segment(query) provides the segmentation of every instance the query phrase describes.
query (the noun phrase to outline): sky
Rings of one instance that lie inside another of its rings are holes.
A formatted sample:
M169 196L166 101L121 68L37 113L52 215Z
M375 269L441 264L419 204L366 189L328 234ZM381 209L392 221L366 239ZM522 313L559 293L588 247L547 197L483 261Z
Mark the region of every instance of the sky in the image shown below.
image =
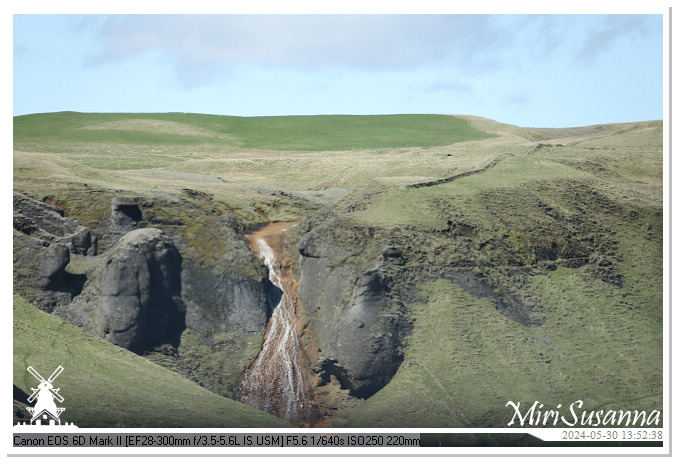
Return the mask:
M370 15L312 14L149 14L143 15L13 14L13 115L62 111L97 112L183 112L245 116L339 114L470 114L524 127L559 127L663 119L663 15L637 14L374 14Z

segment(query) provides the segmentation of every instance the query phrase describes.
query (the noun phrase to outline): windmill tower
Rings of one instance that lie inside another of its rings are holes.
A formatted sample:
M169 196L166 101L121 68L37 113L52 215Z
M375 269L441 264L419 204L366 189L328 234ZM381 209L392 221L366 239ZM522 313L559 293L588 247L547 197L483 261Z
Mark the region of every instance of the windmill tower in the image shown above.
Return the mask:
M29 403L34 401L37 396L37 401L34 407L28 407L27 411L32 414L31 424L42 423L42 419L50 420L51 425L55 423L60 425L61 422L59 417L66 408L60 408L56 406L55 399L61 403L65 400L59 393L59 388L55 389L52 383L64 368L60 365L46 381L31 365L27 369L40 383L38 388L31 388L33 394L28 398Z

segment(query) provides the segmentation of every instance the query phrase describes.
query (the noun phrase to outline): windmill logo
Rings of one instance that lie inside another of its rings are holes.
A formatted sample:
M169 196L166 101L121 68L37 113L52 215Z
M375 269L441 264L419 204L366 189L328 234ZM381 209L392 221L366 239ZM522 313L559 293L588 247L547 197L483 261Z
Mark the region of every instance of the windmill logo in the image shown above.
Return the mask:
M35 402L35 406L26 408L31 415L30 425L62 425L60 417L65 410L63 407L58 407L55 400L61 403L65 400L59 392L60 388L54 388L53 383L60 374L65 369L60 365L46 381L31 365L27 369L39 382L38 388L30 388L34 392L28 399L29 404ZM29 425L27 424L17 424L20 425ZM62 424L65 425L74 425L72 424Z

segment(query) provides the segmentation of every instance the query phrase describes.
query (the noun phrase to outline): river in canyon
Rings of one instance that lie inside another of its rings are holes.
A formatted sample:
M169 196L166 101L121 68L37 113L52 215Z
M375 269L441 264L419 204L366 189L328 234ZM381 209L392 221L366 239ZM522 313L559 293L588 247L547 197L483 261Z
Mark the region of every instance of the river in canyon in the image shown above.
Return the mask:
M255 254L263 260L269 270L270 287L267 293L271 314L266 330L262 350L257 358L244 375L240 387L239 401L285 419L294 425L303 426L313 425L320 415L313 393L313 376L298 336L298 318L296 310L297 299L296 284L288 265L284 265L281 247L281 234L297 223L273 223L245 234L245 240Z

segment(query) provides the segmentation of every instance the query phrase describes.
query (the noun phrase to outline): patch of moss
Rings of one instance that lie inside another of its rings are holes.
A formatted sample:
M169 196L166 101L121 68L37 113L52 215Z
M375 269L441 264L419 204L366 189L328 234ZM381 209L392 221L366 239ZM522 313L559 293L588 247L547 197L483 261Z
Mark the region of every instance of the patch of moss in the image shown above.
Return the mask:
M203 267L211 266L215 264L217 259L224 253L225 245L217 229L213 218L206 215L196 216L188 214L184 212L179 212L179 217L184 221L184 233L187 238L196 262Z
M99 224L110 216L112 194L106 192L91 190L73 190L56 192L45 196L42 200L50 204L60 207L64 209L65 216L72 217L82 225L92 230L100 238L102 233L98 231Z
M263 343L263 334L248 336L235 331L230 331L223 327L221 331L212 334L211 346L205 343L196 332L187 328L182 335L178 351L181 365L186 366L199 380L221 395L233 398L241 375L256 358L260 351Z

